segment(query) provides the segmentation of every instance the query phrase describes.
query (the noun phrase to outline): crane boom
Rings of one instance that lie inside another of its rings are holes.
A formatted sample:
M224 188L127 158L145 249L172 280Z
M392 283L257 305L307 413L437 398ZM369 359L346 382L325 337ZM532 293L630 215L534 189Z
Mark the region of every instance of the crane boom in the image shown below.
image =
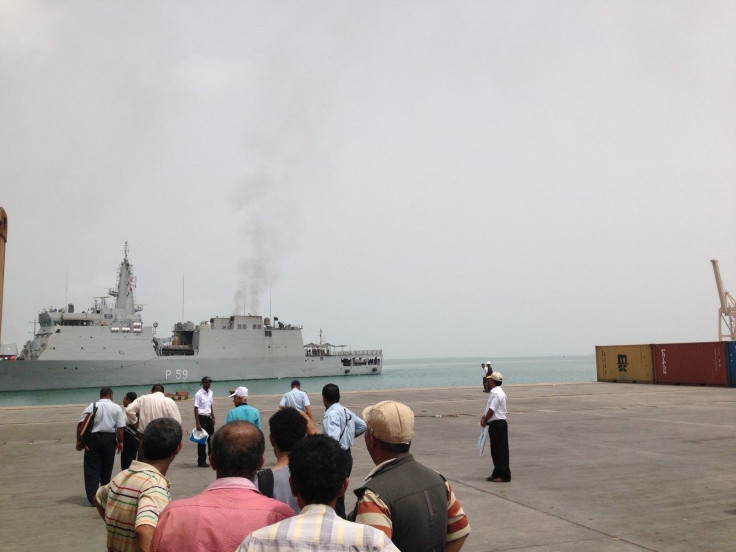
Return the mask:
M715 276L718 294L721 306L721 309L725 312L727 309L726 292L724 290L720 273L718 262L716 259L712 259L711 262L712 263Z
M713 268L720 302L718 327L719 341L723 341L724 337L736 341L736 302L729 292L724 289L717 260L713 259L711 261Z

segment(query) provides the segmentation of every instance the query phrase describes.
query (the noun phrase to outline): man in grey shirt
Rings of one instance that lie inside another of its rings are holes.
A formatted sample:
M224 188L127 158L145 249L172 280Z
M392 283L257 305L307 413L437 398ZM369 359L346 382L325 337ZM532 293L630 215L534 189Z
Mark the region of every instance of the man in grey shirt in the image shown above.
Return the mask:
M317 434L316 429L312 420L292 407L287 407L278 411L269 418L270 442L277 460L271 468L261 470L256 478L255 483L262 493L289 505L299 514L300 508L289 484L290 473L288 468L289 454L295 444L307 435Z

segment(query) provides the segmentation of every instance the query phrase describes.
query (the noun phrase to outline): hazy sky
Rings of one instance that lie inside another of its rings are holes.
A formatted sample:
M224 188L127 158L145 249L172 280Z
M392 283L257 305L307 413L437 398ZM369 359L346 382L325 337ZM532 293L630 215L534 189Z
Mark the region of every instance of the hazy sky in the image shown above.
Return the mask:
M386 357L592 355L595 345L716 340L718 299L710 259L718 258L726 289L736 290L736 3L699 1L459 2L49 2L0 0L0 204L9 215L2 341L24 343L40 308L74 303L80 311L114 284L125 241L138 279L137 296L146 325L158 321L162 337L180 317L196 322L245 310L303 325L305 340L325 339L357 348L383 348Z

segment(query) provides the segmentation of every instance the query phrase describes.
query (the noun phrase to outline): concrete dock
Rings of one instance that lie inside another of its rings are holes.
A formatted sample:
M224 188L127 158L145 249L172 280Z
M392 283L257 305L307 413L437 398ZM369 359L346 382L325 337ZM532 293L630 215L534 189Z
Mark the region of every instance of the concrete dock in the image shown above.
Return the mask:
M484 481L491 471L488 450L479 458L475 445L480 430L478 420L487 396L478 388L343 392L342 403L360 414L365 406L388 398L406 402L416 414L416 436L411 449L417 459L448 477L471 522L472 532L463 550L533 552L727 551L736 549L736 388L690 387L603 383L503 386L508 396L512 482L503 484ZM105 550L105 525L83 495L82 454L74 450L75 423L85 405L0 408L0 551L38 550L48 547L58 550L95 551ZM188 441L168 472L173 499L195 495L216 478L212 469L196 468L196 446ZM372 466L361 437L353 449L354 462L350 488L358 487ZM248 402L260 410L266 432L268 417L276 410L280 396L254 396ZM305 380L303 388L311 397L316 420L322 421L321 395ZM186 433L194 426L192 399L179 402ZM215 404L218 426L233 405L229 398L218 398ZM273 463L273 454L267 447L266 465ZM352 492L345 498L349 509L354 503Z

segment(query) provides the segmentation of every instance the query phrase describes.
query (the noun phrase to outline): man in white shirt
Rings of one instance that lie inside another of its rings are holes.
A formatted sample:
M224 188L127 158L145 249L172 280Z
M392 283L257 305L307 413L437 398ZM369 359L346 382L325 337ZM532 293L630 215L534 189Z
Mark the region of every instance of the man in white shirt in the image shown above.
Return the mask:
M128 405L125 410L128 420L139 432L143 433L148 423L155 419L165 417L172 418L181 424L181 415L176 402L164 395L164 386L161 384L154 384L150 394L140 396ZM139 449L138 454L138 460L144 459Z
M494 482L508 482L512 479L509 464L509 456L506 395L501 388L503 377L500 372L494 371L486 378L491 386L489 396L484 413L480 419L480 425L488 428L488 433L492 459L494 467L492 474L485 479Z
M482 376L483 388L485 393L489 393L491 388L489 381L486 378L492 373L493 369L490 361L481 363L482 371Z
M198 444L198 467L208 467L207 457L211 452L211 442L214 431L215 417L213 407L214 395L210 388L212 380L209 376L204 376L201 380L201 389L196 392L194 399L194 412L195 422L197 430L203 429L209 433L206 444Z

